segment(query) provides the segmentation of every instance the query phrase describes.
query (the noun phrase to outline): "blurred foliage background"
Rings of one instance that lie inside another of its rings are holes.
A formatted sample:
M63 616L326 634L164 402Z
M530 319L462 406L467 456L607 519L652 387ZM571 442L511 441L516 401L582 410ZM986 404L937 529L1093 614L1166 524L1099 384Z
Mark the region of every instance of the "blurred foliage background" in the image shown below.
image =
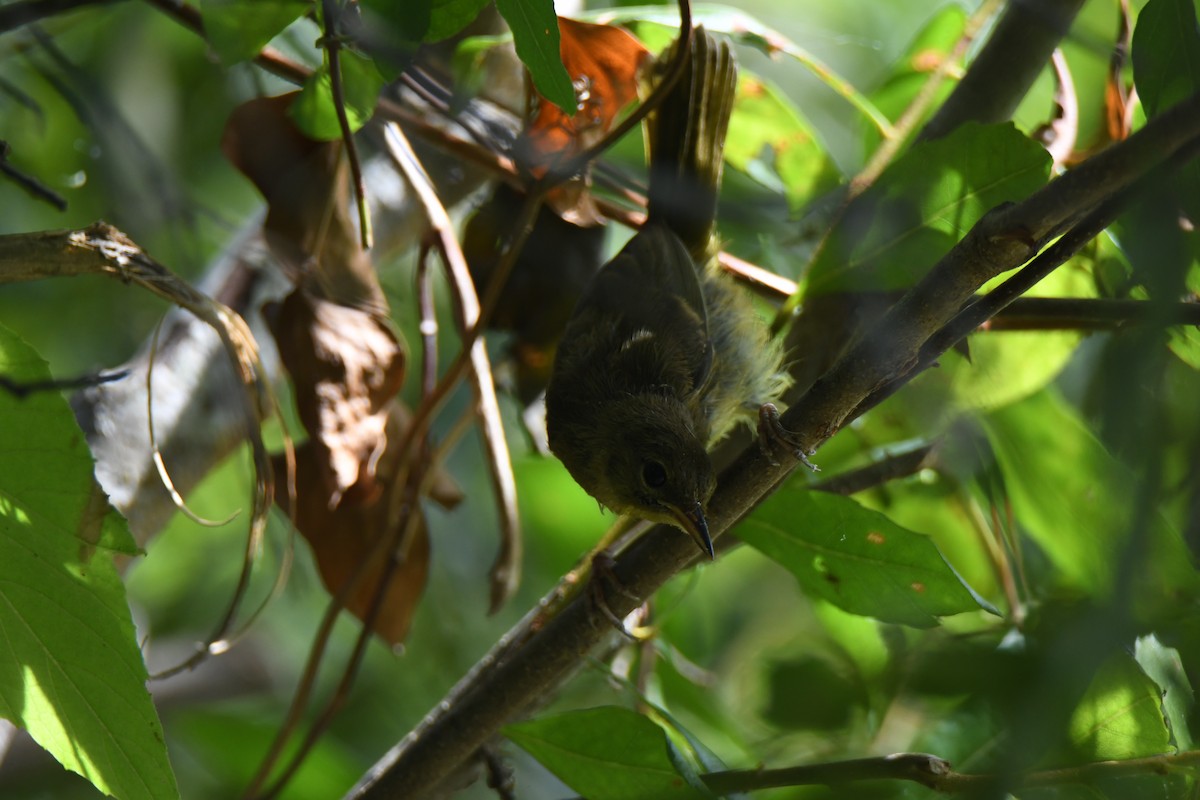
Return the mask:
M935 752L963 770L995 766L999 705L1023 694L1034 715L1043 698L1034 663L1022 658L1024 626L978 611L945 618L933 629L917 630L853 615L800 592L792 576L754 549L743 547L670 583L653 607L661 657L647 693L728 765L790 764L904 750ZM144 3L124 1L52 17L40 29L0 32L0 135L11 147L10 161L68 198L69 210L60 213L0 180L0 233L83 227L99 218L112 222L179 274L196 279L262 207L261 198L217 148L226 119L238 102L286 87L250 64L223 67L196 36ZM823 448L817 460L829 475L947 428L948 465L857 498L909 529L930 535L964 580L992 604L1003 605L1004 590L978 537L989 525L1010 526L1012 506L1039 509L1082 502L1077 496L1013 497L1012 477L1034 461L1106 485L1105 468L1076 461L1105 451L1082 426L1110 380L1111 335L1012 333L994 355L979 355L994 343L973 341L977 370L950 354L944 374L916 385ZM434 555L427 589L402 652L373 642L348 704L283 794L300 800L339 796L393 743L411 729L469 667L597 541L609 522L555 461L535 453L519 425L519 407L504 399L527 543L522 590L501 612L488 617L486 573L494 554L496 524L479 443L471 435L447 464L469 499L453 512L428 508ZM234 797L256 768L286 710L327 597L302 542L288 587L232 653L155 687L183 797L193 800ZM815 55L894 118L922 75L913 69L913 42L952 43L977 3L948 0L738 0L735 6ZM208 634L236 579L244 533L242 521L206 529L179 515L128 568L128 590L152 670L175 663ZM141 348L165 308L146 293L100 277L6 285L0 292L0 321L34 345L60 376L116 366ZM857 112L800 64L740 46L741 65L779 87L811 127L840 182L859 171L878 140ZM793 279L812 243L795 233L797 215L777 186L729 171L720 229L733 251ZM1099 138L1105 77L1117 19L1115 0L1088 0L1063 45L1080 102L1079 143L1083 147ZM1061 579L1065 563L1088 556L1087 537L1072 533L1066 554L1043 551L1062 519L1041 520L1047 538L1023 542L1032 613L1047 639L1088 607L1088 578ZM1197 377L1193 364L1167 361L1160 413L1175 437L1160 455L1179 491L1163 507L1169 524L1183 526L1195 464ZM1166 664L1177 703L1173 746L1186 745L1194 711L1187 673L1200 639L1187 614L1171 614L1160 639L1140 630L1138 664ZM91 798L97 792L26 742L11 751L0 770L0 795L13 798ZM554 702L556 709L631 702L632 651L623 651L615 669L593 660ZM187 499L199 514L218 519L247 506L252 471L242 451L214 471ZM1054 276L1043 291L1064 296L1094 296L1097 270L1122 255L1103 242ZM378 266L398 322L414 346L413 255ZM572 793L517 748L510 748L521 798L564 797ZM1078 796L1193 797L1183 778L1083 789ZM1049 71L1041 76L1014 118L1026 133L1048 120L1054 87ZM255 596L262 597L287 541L286 524L276 512ZM276 43L315 64L317 28L301 21ZM927 796L924 789L883 784L855 789L857 797ZM359 624L343 615L332 642L334 655L348 653ZM1045 764L1071 762L1070 745L1047 734ZM824 788L763 793L770 797L845 797ZM987 460L985 443L1020 451L1009 465ZM452 420L471 398L461 389L441 419ZM317 690L324 697L340 677L327 668ZM1039 452L1041 434L1073 444ZM454 337L441 337L443 364L455 354ZM496 796L479 782L463 798ZM956 428L942 423L964 410L974 412ZM1111 511L1104 497L1096 497L1096 514ZM609 236L614 253L625 233Z

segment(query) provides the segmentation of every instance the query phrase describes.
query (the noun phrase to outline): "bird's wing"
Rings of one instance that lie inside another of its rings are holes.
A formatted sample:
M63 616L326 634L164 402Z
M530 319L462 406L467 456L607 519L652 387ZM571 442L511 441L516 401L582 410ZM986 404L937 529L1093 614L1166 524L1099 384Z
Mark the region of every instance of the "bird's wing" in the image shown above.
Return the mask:
M705 385L710 377L713 355L706 305L695 266L682 242L671 231L659 225L648 225L637 234L616 257L602 268L580 304L579 310L595 311L600 319L618 321L618 334L629 341L644 340L687 372L693 391Z

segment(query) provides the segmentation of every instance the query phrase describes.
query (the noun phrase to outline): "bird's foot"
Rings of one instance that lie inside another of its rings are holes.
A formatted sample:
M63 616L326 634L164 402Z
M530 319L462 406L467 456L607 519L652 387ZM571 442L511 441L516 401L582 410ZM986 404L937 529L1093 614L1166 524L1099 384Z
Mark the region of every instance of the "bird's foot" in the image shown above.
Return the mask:
M652 630L646 627L640 626L630 630L608 604L607 589L612 591L637 603L639 607L644 605L643 600L628 590L613 570L615 562L611 556L602 551L596 554L592 560L592 569L586 587L590 611L601 616L624 636L634 642L644 641L652 636Z
M820 471L818 466L812 463L808 458L815 450L806 451L797 436L782 425L777 407L771 403L764 403L759 410L758 438L760 448L765 457L774 465L780 465L775 456L782 451L788 453L814 472Z

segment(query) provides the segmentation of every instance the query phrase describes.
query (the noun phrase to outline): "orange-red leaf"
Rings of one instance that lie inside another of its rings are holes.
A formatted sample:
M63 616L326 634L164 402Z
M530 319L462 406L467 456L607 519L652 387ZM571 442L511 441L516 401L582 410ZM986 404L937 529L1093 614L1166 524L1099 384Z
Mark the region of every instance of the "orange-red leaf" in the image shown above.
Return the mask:
M525 159L527 167L539 176L553 162L580 152L600 140L611 127L619 112L637 98L638 72L650 54L637 40L624 30L613 26L592 24L559 17L560 49L564 64L576 87L578 106L575 116L568 116L557 106L539 97L537 111L518 145L518 153Z

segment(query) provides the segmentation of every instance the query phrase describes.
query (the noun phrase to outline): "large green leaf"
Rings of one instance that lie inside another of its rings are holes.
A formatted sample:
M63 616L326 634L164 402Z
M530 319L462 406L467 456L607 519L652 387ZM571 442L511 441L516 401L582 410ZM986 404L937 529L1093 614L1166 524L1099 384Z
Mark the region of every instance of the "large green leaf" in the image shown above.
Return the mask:
M1127 653L1120 653L1107 660L1096 673L1088 689L1071 716L1068 726L1069 741L1078 754L1090 760L1125 759L1172 752L1169 731L1165 723L1160 688Z
M147 677L120 579L114 568L113 552L132 553L138 551L124 522L95 483L91 456L67 402L56 392L35 393L21 400L0 390L0 715L21 726L67 768L87 777L100 790L126 800L178 797L158 717L144 684ZM18 382L48 379L45 362L8 330L0 327L0 373Z
M563 64L560 52L560 33L552 0L497 0L496 6L512 31L517 54L529 71L538 91L570 116L574 115L577 105L572 81Z
M1138 570L1134 577L1135 605L1140 612L1174 609L1197 589L1197 576L1181 538L1158 513L1146 520L1134 561L1130 561L1130 535L1134 527L1133 513L1136 508L1136 482L1129 469L1112 457L1064 401L1048 389L982 418L985 430L1002 473L1017 525L1040 546L1057 570L1059 583L1101 597L1111 591L1119 568Z
M929 537L901 528L883 514L864 508L850 498L786 487L775 494L735 529L736 535L792 572L806 592L852 613L916 627L933 627L940 616L980 609L980 602L945 561Z
M303 14L312 4L306 0L202 0L200 7L206 35L222 62L227 65L253 58L272 39Z
M611 800L702 799L712 797L671 743L664 730L644 716L620 707L599 707L540 718L506 727L504 733L576 792L592 800Z
M1046 182L1051 160L1045 149L1009 124L983 126L974 123L963 126L944 138L918 144L887 169L877 182L854 202L833 229L826 244L813 265L808 286L809 295L838 291L894 290L908 288L920 279L990 208L1025 197Z
M1132 43L1132 57L1138 95L1148 114L1153 116L1200 91L1200 28L1197 23L1197 12L1192 0L1150 0L1138 15Z

